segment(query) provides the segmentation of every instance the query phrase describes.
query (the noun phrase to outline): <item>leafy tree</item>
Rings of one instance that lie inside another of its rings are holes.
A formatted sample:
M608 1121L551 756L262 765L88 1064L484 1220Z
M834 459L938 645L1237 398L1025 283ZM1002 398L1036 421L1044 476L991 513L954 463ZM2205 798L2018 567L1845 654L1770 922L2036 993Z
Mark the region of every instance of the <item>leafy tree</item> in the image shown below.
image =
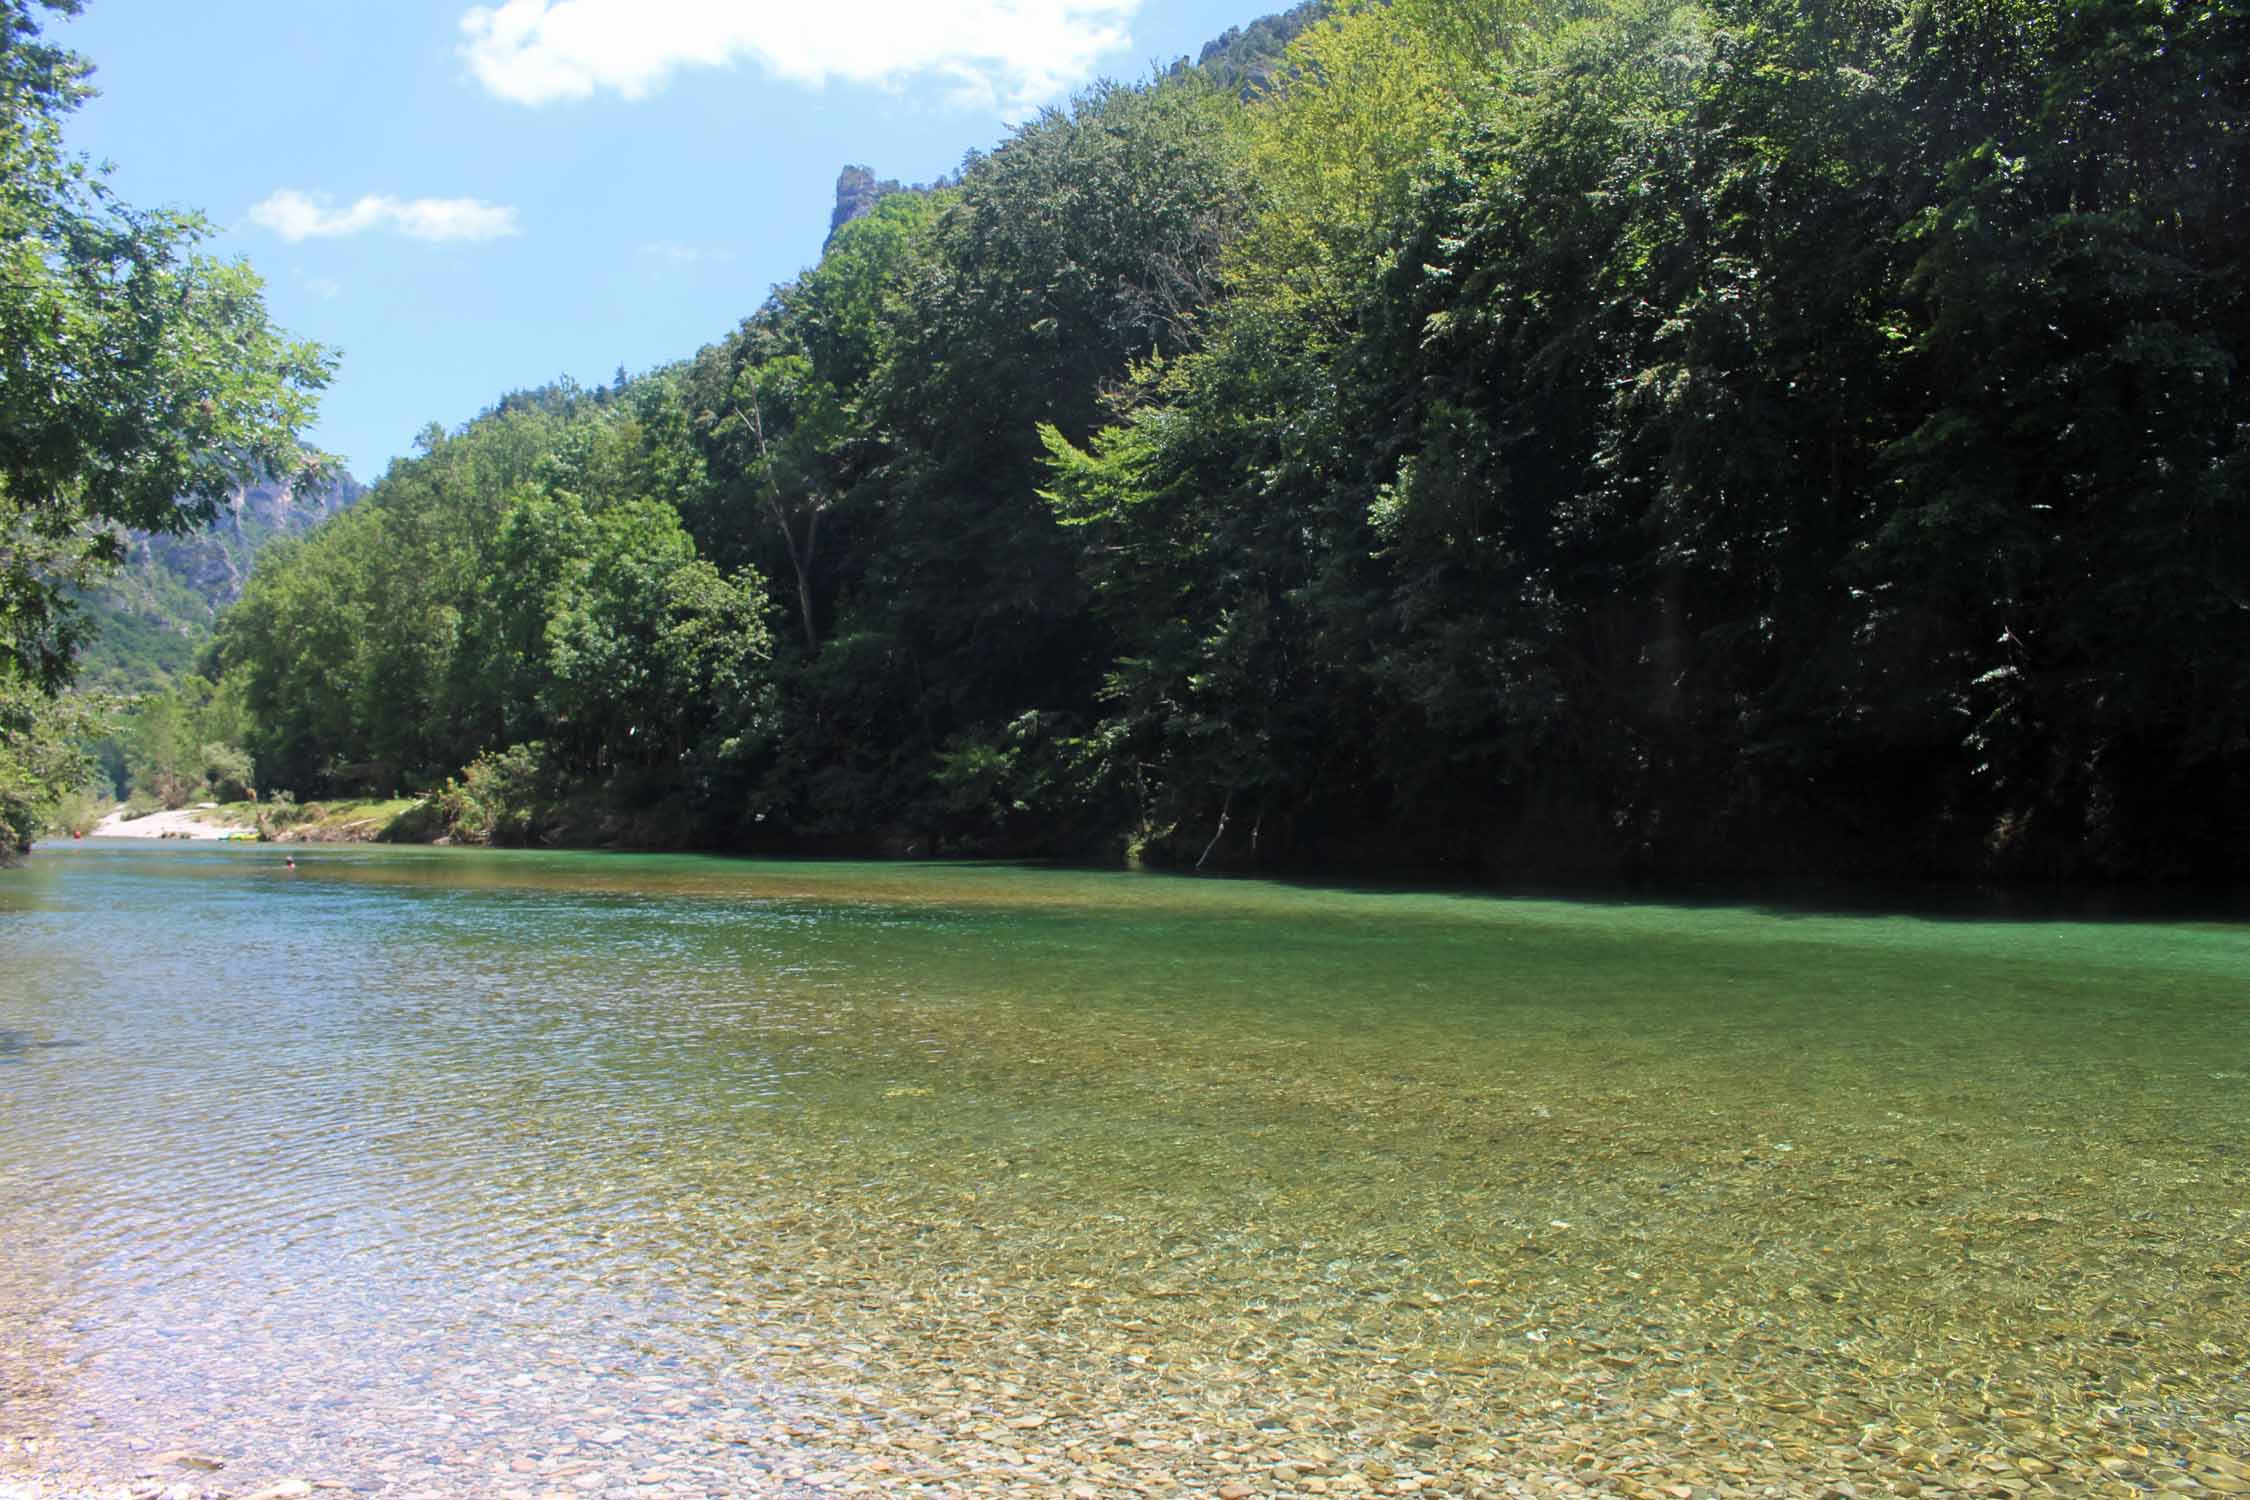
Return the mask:
M2161 876L2239 873L2250 805L2245 244L2244 7L2168 0L1395 0L1305 13L1281 63L1223 89L1185 69L1141 87L1104 86L1025 125L941 191L892 193L837 231L823 259L695 361L610 388L522 391L394 469L372 502L263 569L223 631L266 778L466 774L458 826L510 838L557 827L576 787L697 818L712 841L763 831L1088 852L1125 838L1156 858L1449 863L1468 869L1932 871ZM1266 59L1280 27L1234 41ZM767 578L788 628L769 639Z
M546 629L545 697L554 741L571 747L585 770L602 771L617 763L644 770L680 763L694 749L724 759L739 757L758 728L762 687L757 669L770 653L762 591L753 577L728 578L694 555L692 543L671 508L646 501L616 506L590 518L583 549L550 601Z
M59 802L88 781L93 765L81 745L105 732L109 722L105 704L92 698L69 696L58 699L41 692L20 679L0 676L0 841L0 853L26 851L53 819Z
M2250 771L2250 635L2243 628L2250 591L2250 405L2240 373L2250 348L2250 294L2239 271L2250 251L2250 80L2238 63L2250 41L2250 12L2241 6L2103 0L2078 6L1944 4L1917 14L1903 44L1903 102L1936 127L1929 194L1900 230L1914 257L1905 289L1914 309L1901 360L1913 388L1913 424L1882 455L1899 500L1871 542L1871 571L1884 606L1869 628L1924 641L1969 729L1963 747L1977 785L1992 798L1994 847L2020 869L2205 874L2237 867Z
M1238 809L1253 838L1305 810L1321 788L1353 783L1360 736L1338 732L1351 714L1351 693L1321 641L1322 553L1335 511L1329 479L1343 432L1337 388L1301 343L1279 348L1301 325L1281 315L1252 320L1235 307L1220 346L1181 365L1150 392L1158 396L1082 450L1049 426L1050 481L1045 493L1059 520L1078 536L1097 611L1124 645L1101 689L1112 770L1126 775L1139 812L1136 839L1152 857L1186 857L1209 843L1186 827L1222 828Z
M1082 563L1099 612L1125 643L1104 687L1111 742L1127 751L1153 853L1176 830L1180 856L1202 857L1211 827L1231 826L1252 846L1269 834L1311 840L1326 807L1386 821L1389 797L1371 778L1366 749L1392 740L1368 697L1373 536L1367 520L1374 452L1400 396L1362 367L1362 323L1380 315L1381 278L1419 168L1492 69L1537 43L1544 11L1518 4L1418 3L1351 9L1310 27L1291 44L1289 78L1255 101L1238 124L1252 189L1249 213L1221 254L1231 293L1206 319L1206 340L1165 367L1148 369L1123 426L1081 451L1078 436L1057 426L1045 434L1053 470L1048 498L1082 540Z
M1566 6L1553 0L1394 0L1390 3L1345 5L1307 26L1287 47L1288 75L1244 113L1241 127L1258 210L1229 254L1229 268L1247 294L1289 305L1318 332L1349 314L1390 243L1417 173L1463 104L1485 86L1493 70L1538 42Z
M996 741L1029 710L1058 726L1089 705L1100 649L1070 548L1037 496L1042 420L1084 437L1135 359L1191 348L1202 309L1219 295L1219 255L1242 210L1243 191L1228 125L1236 104L1197 79L1136 88L1104 86L1022 127L996 151L969 160L957 186L927 199L889 198L874 217L846 226L826 262L776 299L726 354L733 422L713 380L711 469L732 497L722 515L776 514L765 536L795 535L794 555L759 554L774 577L793 577L817 522L823 542L799 596L815 603L799 635L822 659L790 675L773 800L783 816L810 827L857 819L933 827L944 802L932 777L944 746L957 740ZM825 658L842 649L861 671L851 675ZM829 784L852 786L849 800L829 800Z
M462 768L533 742L554 799L634 785L637 795L676 795L701 808L732 797L727 817L746 803L746 762L770 733L766 661L772 650L762 581L701 560L673 505L642 492L692 488L703 481L672 371L588 398L571 388L517 394L455 434L434 430L360 504L304 540L273 549L220 625L218 660L249 706L259 773L270 784L308 792L439 785Z
M752 566L793 586L801 649L816 654L871 518L846 502L883 450L858 406L866 383L885 358L889 305L910 262L911 246L939 211L942 195L895 191L833 232L820 264L787 286L730 338L701 352L681 393L691 415L704 482L678 502L700 547L722 567Z
M119 526L174 532L207 521L237 480L291 472L306 460L295 440L330 369L324 350L287 341L269 325L252 270L196 253L209 227L193 213L136 210L119 201L98 170L64 149L61 123L89 94L87 62L41 38L42 12L77 14L79 0L0 0L0 685L16 719L0 758L8 784L35 806L43 786L57 793L80 778L63 736L82 727L80 713L42 710L69 682L78 637L71 591L120 557ZM12 844L25 844L28 820L10 823Z

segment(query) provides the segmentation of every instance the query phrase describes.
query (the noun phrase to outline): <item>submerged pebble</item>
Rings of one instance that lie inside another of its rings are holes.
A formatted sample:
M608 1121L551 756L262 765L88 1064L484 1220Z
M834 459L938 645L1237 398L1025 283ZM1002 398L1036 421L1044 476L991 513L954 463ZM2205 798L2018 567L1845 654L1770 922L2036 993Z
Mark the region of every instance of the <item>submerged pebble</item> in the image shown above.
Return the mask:
M190 910L178 963L96 954L55 925L50 1006L109 1041L0 1075L0 1222L36 1225L0 1257L0 1500L238 1500L349 1492L402 1500L875 1495L1657 1497L2250 1493L2250 1400L2239 1093L2210 1093L2209 1058L2229 1044L2217 979L2159 1020L2200 1034L2191 1088L2111 1033L2129 986L2070 1007L2067 966L2042 970L1966 1034L1932 1034L1961 1009L1802 1015L1673 973L1682 998L1662 1006L1516 990L1527 944L1487 961L1476 924L1436 918L1340 982L1363 996L1300 1006L1289 987L1339 982L1325 927L1363 912L1329 901L1108 939L1085 911L991 922L885 903L758 912L719 899L377 886L349 916L391 935L319 999L259 976L313 973L334 937ZM203 964L235 987L179 1000L177 973ZM999 930L1033 947L997 982ZM1815 962L1806 997L1850 979Z

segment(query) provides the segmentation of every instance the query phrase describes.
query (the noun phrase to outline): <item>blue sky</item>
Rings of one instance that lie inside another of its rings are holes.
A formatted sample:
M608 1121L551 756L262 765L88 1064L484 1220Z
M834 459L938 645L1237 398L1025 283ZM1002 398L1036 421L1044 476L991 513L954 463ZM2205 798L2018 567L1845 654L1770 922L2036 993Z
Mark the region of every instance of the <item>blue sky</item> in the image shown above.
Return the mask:
M113 181L129 204L199 208L220 227L215 252L248 257L268 281L267 303L283 328L342 351L313 439L372 482L428 421L455 427L503 394L568 373L589 384L681 358L720 336L819 253L840 167L863 162L883 177L928 181L1004 138L1009 122L1099 76L1130 79L1284 3L1151 0L483 0L90 0L81 18L49 22L50 36L93 60L101 93L70 124L75 147L117 167Z

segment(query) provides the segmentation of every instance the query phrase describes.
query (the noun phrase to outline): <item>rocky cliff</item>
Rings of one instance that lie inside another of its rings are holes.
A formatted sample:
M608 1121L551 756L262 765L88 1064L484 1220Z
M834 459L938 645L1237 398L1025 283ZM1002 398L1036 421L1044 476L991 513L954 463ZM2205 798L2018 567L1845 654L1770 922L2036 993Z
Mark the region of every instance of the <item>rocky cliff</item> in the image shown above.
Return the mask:
M126 561L118 574L84 600L97 628L82 657L81 679L86 685L130 692L161 685L190 668L220 611L239 597L259 552L276 539L303 533L357 501L365 489L348 474L338 473L312 485L295 480L240 486L227 498L212 525L187 535L131 534Z

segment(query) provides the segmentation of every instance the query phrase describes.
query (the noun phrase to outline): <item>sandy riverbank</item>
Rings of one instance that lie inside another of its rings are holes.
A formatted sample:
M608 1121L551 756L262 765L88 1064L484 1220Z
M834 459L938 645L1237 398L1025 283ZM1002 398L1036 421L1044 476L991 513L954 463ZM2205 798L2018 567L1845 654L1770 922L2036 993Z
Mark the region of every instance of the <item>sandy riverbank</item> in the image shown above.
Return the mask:
M92 831L97 837L160 838L219 840L237 836L246 831L237 825L216 821L216 808L195 808L155 812L129 819L125 809L120 807L101 820Z

